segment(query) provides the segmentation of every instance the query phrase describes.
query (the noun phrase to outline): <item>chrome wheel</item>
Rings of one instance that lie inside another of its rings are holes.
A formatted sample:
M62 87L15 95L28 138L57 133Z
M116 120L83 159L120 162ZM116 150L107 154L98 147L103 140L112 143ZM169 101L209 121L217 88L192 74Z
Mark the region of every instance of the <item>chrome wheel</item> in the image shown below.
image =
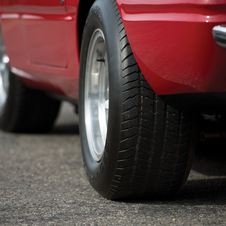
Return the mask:
M7 99L9 87L9 70L7 66L8 62L9 62L9 58L5 55L4 47L2 43L1 41L0 52L0 110L1 112L4 107Z
M85 76L85 93L84 97L85 107L85 124L88 142L90 152L92 156L95 161L100 161L104 151L106 141L107 131L108 118L109 100L109 82L108 61L106 45L105 38L103 33L100 29L96 29L93 34L90 40L87 57L86 71Z

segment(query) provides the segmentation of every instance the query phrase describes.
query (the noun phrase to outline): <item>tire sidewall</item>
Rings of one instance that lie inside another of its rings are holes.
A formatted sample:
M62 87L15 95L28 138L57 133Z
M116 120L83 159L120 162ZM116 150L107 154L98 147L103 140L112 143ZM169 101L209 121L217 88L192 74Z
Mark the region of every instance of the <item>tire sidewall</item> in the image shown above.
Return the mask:
M93 5L89 13L84 30L81 51L79 86L79 101L80 133L83 152L84 166L89 180L94 189L104 196L106 195L112 183L116 168L118 153L120 142L121 118L121 102L122 100L121 95L122 91L121 64L121 58L118 27L113 5L109 0L97 0ZM99 28L104 34L107 48L109 71L109 112L107 136L104 153L101 160L97 163L91 156L87 139L85 123L84 95L86 63L87 55L90 39L94 31Z

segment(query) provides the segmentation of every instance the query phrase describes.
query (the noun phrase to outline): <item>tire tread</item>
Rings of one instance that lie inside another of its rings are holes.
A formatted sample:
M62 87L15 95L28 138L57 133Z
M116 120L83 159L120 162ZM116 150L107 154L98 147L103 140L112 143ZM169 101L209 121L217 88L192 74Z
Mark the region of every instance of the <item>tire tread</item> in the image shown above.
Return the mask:
M112 1L118 23L118 28L120 39L120 44L122 64L122 97L121 140L118 155L118 159L114 178L111 186L105 197L111 199L115 199L143 197L161 197L174 194L179 190L184 183L190 170L193 155L195 147L195 118L188 112L182 112L166 104L156 95L147 82L139 69L130 46L119 12L116 2Z

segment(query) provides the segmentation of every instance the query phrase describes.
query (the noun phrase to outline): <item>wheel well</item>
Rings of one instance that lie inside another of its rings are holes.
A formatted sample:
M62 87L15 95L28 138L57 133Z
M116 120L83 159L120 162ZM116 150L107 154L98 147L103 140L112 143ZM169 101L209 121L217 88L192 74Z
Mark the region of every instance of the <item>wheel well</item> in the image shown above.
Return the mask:
M79 50L80 50L82 38L83 30L85 25L86 19L88 15L90 9L92 5L95 1L96 0L80 0L78 11L78 30L79 46Z

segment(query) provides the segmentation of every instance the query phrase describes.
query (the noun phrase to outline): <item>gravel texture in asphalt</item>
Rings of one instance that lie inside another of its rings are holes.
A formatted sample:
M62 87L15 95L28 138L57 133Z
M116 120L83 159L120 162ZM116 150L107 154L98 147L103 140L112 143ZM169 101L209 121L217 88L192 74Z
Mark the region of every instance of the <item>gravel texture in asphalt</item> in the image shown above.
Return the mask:
M85 174L83 166L78 124L78 117L74 114L72 106L64 104L61 114L52 132L48 134L13 134L0 132L0 225L226 225L226 161L225 142L221 141L199 143L191 173L185 186L176 197L165 200L134 200L117 202L104 199L91 188Z

